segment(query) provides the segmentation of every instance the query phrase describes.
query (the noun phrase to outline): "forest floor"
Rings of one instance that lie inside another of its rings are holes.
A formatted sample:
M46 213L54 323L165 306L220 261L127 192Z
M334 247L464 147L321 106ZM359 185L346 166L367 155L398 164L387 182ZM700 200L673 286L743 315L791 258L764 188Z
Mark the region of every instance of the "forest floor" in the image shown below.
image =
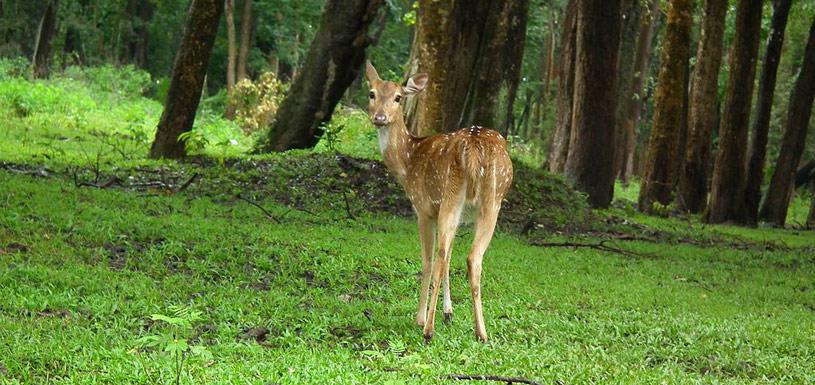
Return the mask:
M144 113L148 117L136 125L150 128L156 112L149 102L120 103L111 110L99 101L66 109L26 103L24 114L5 103L0 111L6 126L0 142L0 384L134 384L179 383L322 384L326 383L413 384L486 383L448 379L451 374L523 377L544 384L735 384L758 383L806 384L815 382L815 237L812 231L704 225L695 217L646 217L632 209L631 190L620 190L613 209L592 211L558 179L518 164L515 191L486 256L482 286L489 343L475 341L464 257L472 239L471 227L463 226L454 244L451 279L455 315L451 324L438 323L435 339L427 345L414 321L419 287L419 246L415 223L401 193L370 154L339 148L354 157L323 150L267 156L213 157L224 150L216 146L207 156L182 164L144 160L147 140L133 125L109 123L105 115ZM806 204L799 200L792 218L805 215ZM78 103L58 96L53 103ZM0 83L0 95L10 87Z

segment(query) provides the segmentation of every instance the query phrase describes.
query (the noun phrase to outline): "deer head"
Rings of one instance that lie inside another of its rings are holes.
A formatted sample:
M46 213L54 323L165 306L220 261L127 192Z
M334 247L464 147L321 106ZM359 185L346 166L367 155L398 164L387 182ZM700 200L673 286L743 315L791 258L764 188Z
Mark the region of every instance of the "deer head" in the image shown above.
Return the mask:
M388 126L397 120L400 120L402 113L400 104L404 97L418 94L426 87L428 80L428 75L424 73L415 74L408 79L404 86L398 84L390 81L382 80L369 60L366 64L366 76L370 85L368 109L368 114L371 121L375 126L380 127Z

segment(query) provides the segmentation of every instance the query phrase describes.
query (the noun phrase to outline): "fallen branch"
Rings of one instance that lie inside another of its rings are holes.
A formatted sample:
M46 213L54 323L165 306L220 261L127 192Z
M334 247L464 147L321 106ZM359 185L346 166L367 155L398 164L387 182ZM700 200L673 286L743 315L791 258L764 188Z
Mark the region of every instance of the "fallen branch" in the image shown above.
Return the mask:
M200 174L196 172L185 182L179 187L177 191L181 192L188 188L200 175Z
M101 189L105 189L110 187L116 184L120 184L121 180L115 176L112 177L107 181L103 183L97 183L86 181L78 181L75 175L75 185L78 187L92 187Z
M247 198L242 197L239 193L235 197L240 200L246 202L262 211L267 218L271 219L277 223L281 225L281 221L269 211L259 204Z
M613 246L608 246L608 240L603 240L599 242L595 243L560 242L544 242L534 239L529 241L530 245L542 247L560 247L583 248L588 248L603 251L610 252L632 257L655 257L652 255L647 255L638 253Z
M447 379L462 380L476 380L489 381L504 382L509 385L514 384L520 384L543 385L535 381L523 378L517 377L494 376L492 375L469 375L451 374L443 377Z

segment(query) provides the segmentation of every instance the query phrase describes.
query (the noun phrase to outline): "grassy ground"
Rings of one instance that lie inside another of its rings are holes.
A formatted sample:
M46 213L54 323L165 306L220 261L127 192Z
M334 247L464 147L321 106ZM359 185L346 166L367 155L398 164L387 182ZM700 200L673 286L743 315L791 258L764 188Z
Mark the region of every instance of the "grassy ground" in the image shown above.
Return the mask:
M434 341L426 346L414 321L418 293L419 250L414 221L406 216L358 211L351 220L342 206L292 208L272 199L257 198L268 214L247 202L218 195L158 188L131 189L79 187L64 171L75 167L85 179L97 163L107 172L125 167L172 169L177 166L142 159L145 144L134 135L118 137L122 144L104 144L121 126L98 113L105 134L91 134L97 124L87 120L99 107L87 107L74 126L52 127L65 119L57 99L22 115L7 103L1 112L9 128L0 138L0 161L40 165L32 171L0 171L0 384L125 384L180 383L291 384L345 383L396 384L454 383L442 377L452 373L521 376L547 384L681 384L814 383L815 377L815 240L812 232L703 225L696 220L649 217L638 214L620 200L612 210L595 213L601 222L626 222L613 232L554 233L536 241L593 244L605 239L610 249L532 246L529 239L505 230L497 233L486 256L483 284L485 316L491 339L487 345L475 342L463 256L473 234L465 227L455 242L451 275L455 313L453 324L439 324ZM219 135L234 135L228 124L211 117ZM153 103L143 99L123 99L108 108ZM149 109L142 125L148 134L154 111ZM173 353L185 351L180 371ZM232 172L214 163L210 173ZM218 154L218 141L212 139L209 154ZM349 126L357 118L343 114ZM367 135L350 129L345 135Z

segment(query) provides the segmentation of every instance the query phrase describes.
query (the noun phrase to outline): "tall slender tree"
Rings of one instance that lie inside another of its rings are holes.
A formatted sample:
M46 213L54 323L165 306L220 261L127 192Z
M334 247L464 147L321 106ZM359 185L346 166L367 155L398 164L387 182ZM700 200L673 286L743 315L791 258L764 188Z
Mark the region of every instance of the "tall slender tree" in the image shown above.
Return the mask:
M236 106L232 101L232 97L236 81L237 49L237 40L234 19L234 0L224 0L224 9L227 33L227 63L226 84L228 99L225 111L225 117L230 120L235 118Z
M756 116L753 122L747 177L745 184L744 200L746 220L748 224L755 224L757 220L767 147L769 124L777 74L788 16L792 0L775 0L769 38L765 52L758 95L757 110Z
M705 220L711 223L720 223L728 221L743 223L745 219L743 204L748 127L755 74L755 65L760 37L762 2L754 0L740 0L737 9L734 41L729 61L730 73L720 128L719 145L714 169L709 206Z
M578 5L573 118L569 152L565 168L565 175L579 190L587 193L589 203L595 207L606 207L610 204L613 194L614 121L616 108L616 70L620 25L620 0L581 0Z
M302 71L295 77L290 90L280 105L276 119L265 138L259 142L259 151L283 151L295 148L308 148L314 146L323 132L320 126L331 120L335 107L348 87L358 75L366 56L366 50L371 42L368 32L369 27L382 7L383 0L328 0L324 7L319 27L308 51Z
M241 81L247 77L247 65L249 53L251 48L254 31L253 6L253 0L244 0L241 18L241 23L240 44L238 54L236 74L237 81Z
M773 174L758 217L767 222L779 226L783 226L786 220L786 216L793 189L792 181L803 152L804 148L815 95L815 18L810 29L805 51L803 62L799 71L790 100L786 127Z
M154 141L150 151L150 158L182 158L186 155L185 144L178 139L181 134L191 130L202 93L207 67L214 42L219 20L223 11L223 0L191 0L185 28L180 46L176 55L164 109L159 121Z
M32 62L33 74L33 78L46 78L49 76L51 56L52 52L53 40L56 34L57 26L57 13L59 5L59 0L50 0L46 7L38 29L33 58Z
M617 107L615 115L615 145L614 169L615 176L621 175L624 163L625 153L624 149L626 140L625 117L629 101L634 98L632 93L636 51L637 47L637 34L640 29L640 17L642 6L639 0L623 0L622 11L622 23L620 45L618 57L618 68Z
M573 105L577 26L578 0L569 0L565 13L561 37L558 76L558 90L556 103L557 107L555 127L551 142L551 149L547 160L549 171L556 173L563 173L568 155L570 139L572 130L572 117Z
M633 84L631 90L631 97L627 102L623 125L623 131L625 131L625 144L622 150L625 152L620 166L622 174L620 178L624 184L628 182L634 173L634 166L637 138L636 128L640 118L644 98L643 90L651 56L652 44L659 18L659 6L660 0L651 0L648 13L642 17L634 62Z
M660 72L654 106L654 118L649 143L643 181L639 197L639 210L650 213L655 201L667 206L673 199L674 183L679 162L685 99L687 92L688 62L690 54L690 43L692 22L693 0L671 0L669 7L666 35L663 46Z
M679 180L678 204L681 209L695 213L701 212L706 207L708 188L708 172L711 155L711 145L712 135L718 125L718 78L721 65L725 19L728 5L726 1L716 0L705 0L700 40L696 57L696 64L692 84L692 93L690 99L690 113L687 144L684 151L684 166L681 170Z

